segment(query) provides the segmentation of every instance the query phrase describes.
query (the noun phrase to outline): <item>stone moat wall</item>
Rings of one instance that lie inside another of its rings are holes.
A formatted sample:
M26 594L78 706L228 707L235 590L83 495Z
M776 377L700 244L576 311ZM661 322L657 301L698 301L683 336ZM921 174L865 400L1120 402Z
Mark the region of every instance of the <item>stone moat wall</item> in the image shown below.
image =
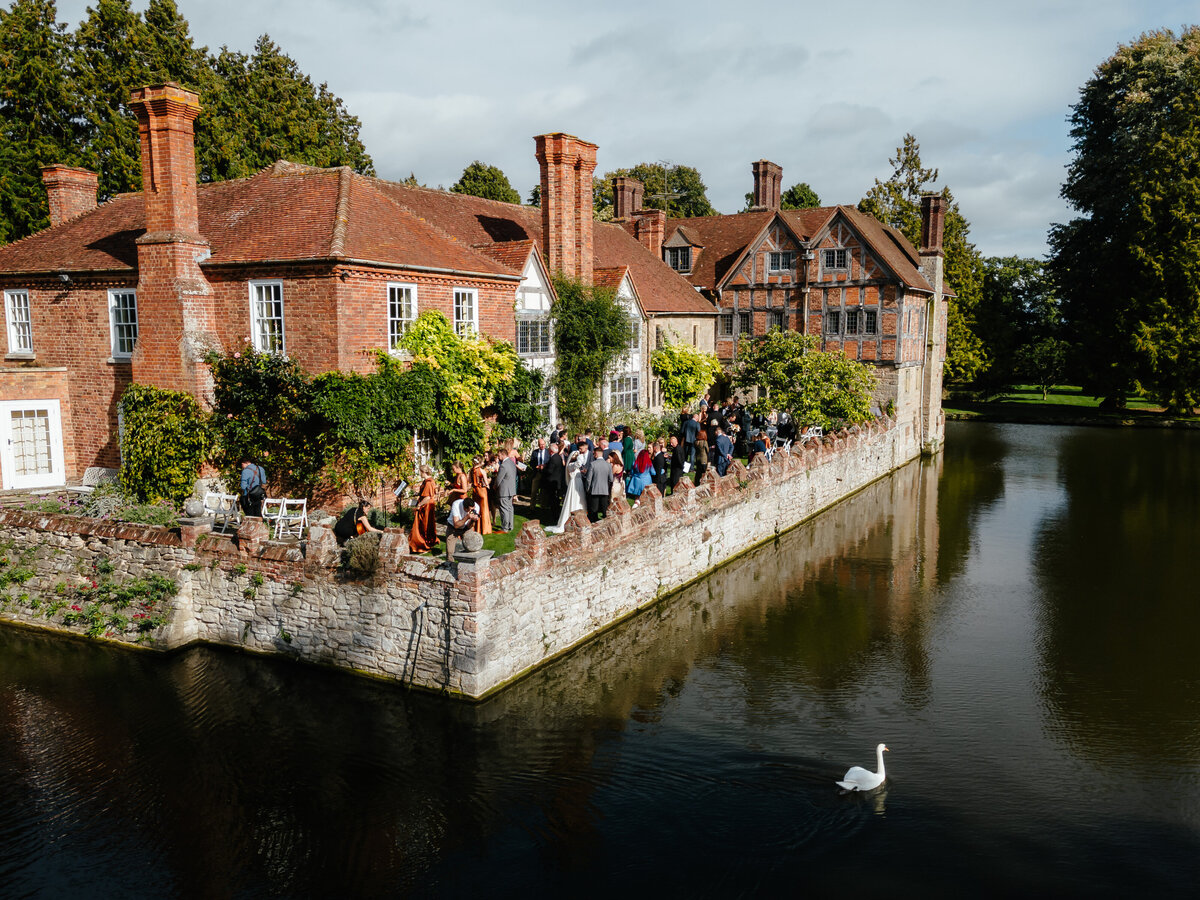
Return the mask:
M611 517L593 525L579 512L562 535L548 536L531 523L519 535L514 553L471 565L408 555L406 533L388 532L381 535L379 571L367 581L348 580L338 569L339 553L330 530L314 525L304 545L271 543L260 520L248 520L234 536L212 535L207 525L189 523L174 529L0 510L0 538L11 563L26 566L26 580L3 587L0 620L78 634L81 627L62 622L71 605L47 616L53 597L94 584L98 565L116 581L163 575L179 586L150 635L135 628L93 631L94 638L134 643L165 651L201 641L286 656L473 698L482 697L867 485L919 455L919 438L909 424L884 418L746 468L736 463L722 479L711 469L698 487L686 482L665 500L651 487L636 510L614 503Z

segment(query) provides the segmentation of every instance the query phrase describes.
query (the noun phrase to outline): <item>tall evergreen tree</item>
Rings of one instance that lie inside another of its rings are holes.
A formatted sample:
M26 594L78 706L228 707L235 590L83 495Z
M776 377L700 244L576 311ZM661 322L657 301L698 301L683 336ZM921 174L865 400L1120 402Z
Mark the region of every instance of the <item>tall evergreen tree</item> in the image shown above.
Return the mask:
M476 160L465 168L459 180L449 189L453 192L516 204L520 204L520 195L512 186L507 177L499 167L486 164Z
M976 333L975 315L981 294L982 264L980 254L968 240L969 226L947 187L940 192L947 202L943 239L945 281L954 294L948 305L947 357L945 374L948 381L962 383L971 382L986 366L987 358L983 343ZM893 174L884 182L877 180L859 204L859 209L896 228L914 245L919 245L921 226L920 199L937 180L939 171L922 166L919 144L913 135L907 134L890 163L893 167Z
M1086 387L1112 405L1123 405L1127 397L1141 389L1177 412L1200 404L1200 27L1190 26L1177 37L1170 29L1145 34L1103 62L1082 89L1071 118L1075 156L1061 194L1081 215L1050 230L1051 268L1061 291L1064 317L1080 346Z
M76 30L72 43L72 82L83 105L86 133L82 154L83 165L99 175L98 193L101 200L141 187L140 153L137 123L128 106L131 90L154 80L147 65L150 36L141 17L131 9L130 0L98 0L96 6L89 8L87 17Z
M48 225L48 206L39 168L56 163L78 164L82 133L81 110L67 75L70 52L69 37L64 24L58 23L54 0L15 0L9 10L0 9L0 243L22 237Z

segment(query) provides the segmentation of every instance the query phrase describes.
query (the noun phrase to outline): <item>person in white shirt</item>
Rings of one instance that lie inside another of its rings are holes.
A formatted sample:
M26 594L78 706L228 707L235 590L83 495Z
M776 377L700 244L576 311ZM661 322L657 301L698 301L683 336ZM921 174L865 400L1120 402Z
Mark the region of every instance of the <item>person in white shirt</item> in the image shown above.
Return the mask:
M447 559L453 559L455 548L457 543L467 531L473 529L479 518L481 510L478 503L461 497L452 503L447 523L446 546Z

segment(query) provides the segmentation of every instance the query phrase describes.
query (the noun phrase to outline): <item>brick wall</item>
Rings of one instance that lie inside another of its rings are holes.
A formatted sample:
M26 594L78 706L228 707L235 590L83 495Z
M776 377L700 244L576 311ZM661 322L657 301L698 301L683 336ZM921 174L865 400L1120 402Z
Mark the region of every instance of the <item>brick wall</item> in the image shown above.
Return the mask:
M594 525L576 519L562 536L546 536L536 525L526 525L512 554L480 565L451 564L407 554L407 535L389 531L382 536L380 572L369 582L350 582L335 573L336 547L328 530L314 527L304 548L269 542L260 520L248 520L234 539L208 534L206 527L157 528L0 509L0 525L13 553L27 552L37 574L19 592L52 595L58 582L74 578L99 555L114 561L118 574L134 577L156 571L176 581L180 588L154 646L166 650L200 640L342 668L471 697L481 697L599 633L607 627L832 505L897 468L921 452L912 424L885 420L823 439L746 470L738 464L722 479L712 469L699 489L686 486L663 502L652 487L638 510L615 504L613 517ZM79 631L16 599L15 585L0 600L0 620L60 631Z

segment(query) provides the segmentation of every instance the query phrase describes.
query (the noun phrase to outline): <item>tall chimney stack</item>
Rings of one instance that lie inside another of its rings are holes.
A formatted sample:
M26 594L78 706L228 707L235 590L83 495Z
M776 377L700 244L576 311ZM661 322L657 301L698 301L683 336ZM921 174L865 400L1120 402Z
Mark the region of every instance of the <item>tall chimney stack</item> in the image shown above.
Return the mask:
M662 248L665 230L666 212L660 209L642 209L634 214L635 236L646 248L658 258L662 259Z
M544 256L552 273L561 273L590 285L593 280L593 175L597 162L597 145L562 132L535 136L536 156L541 170L541 202Z
M42 168L42 180L47 192L50 224L54 226L94 209L97 205L98 175L88 170L60 165L54 165Z
M644 189L642 182L634 178L626 176L616 176L613 181L613 193L614 221L622 222L631 220L642 208Z
M782 168L775 163L765 160L759 160L751 164L754 180L754 199L753 208L757 210L779 210L781 202L781 190Z
M132 380L164 388L187 391L202 399L209 395L212 378L202 359L209 350L221 350L217 329L217 314L209 284L198 263L210 255L209 243L199 234L199 224L193 122L201 110L198 95L172 82L133 90L130 103L139 123L146 233L137 239L138 263L138 337L132 360Z
M921 199L921 245L919 251L921 255L932 254L943 255L943 237L946 201L940 194L924 194Z

